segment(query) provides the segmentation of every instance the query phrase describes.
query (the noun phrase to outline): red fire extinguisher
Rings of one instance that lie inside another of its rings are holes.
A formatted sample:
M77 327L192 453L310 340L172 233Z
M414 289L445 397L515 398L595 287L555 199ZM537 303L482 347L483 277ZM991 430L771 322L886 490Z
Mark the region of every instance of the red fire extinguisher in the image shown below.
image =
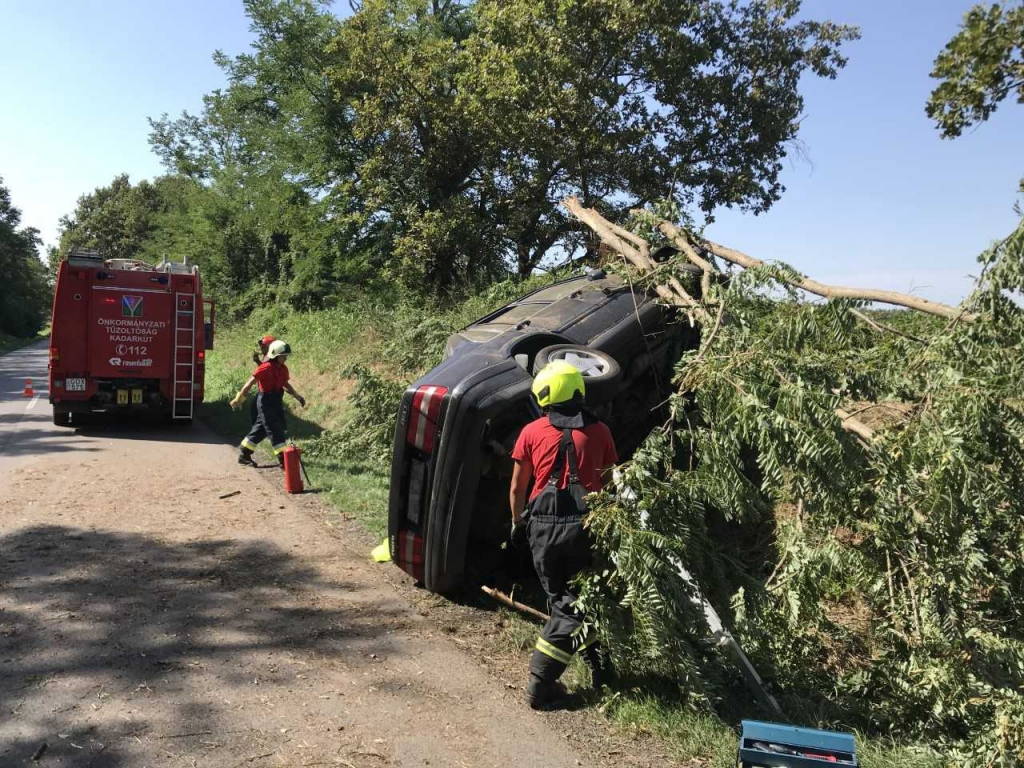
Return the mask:
M283 450L284 477L285 481L285 489L287 493L294 494L302 493L304 489L301 473L301 454L300 450L297 446L291 445Z

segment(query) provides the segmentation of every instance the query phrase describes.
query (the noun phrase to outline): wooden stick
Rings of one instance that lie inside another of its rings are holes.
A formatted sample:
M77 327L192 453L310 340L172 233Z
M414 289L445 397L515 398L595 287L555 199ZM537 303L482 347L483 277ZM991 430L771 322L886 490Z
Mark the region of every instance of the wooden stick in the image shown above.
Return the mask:
M549 615L512 599L508 596L496 589L481 585L481 591L497 601L543 621L546 622L550 619Z

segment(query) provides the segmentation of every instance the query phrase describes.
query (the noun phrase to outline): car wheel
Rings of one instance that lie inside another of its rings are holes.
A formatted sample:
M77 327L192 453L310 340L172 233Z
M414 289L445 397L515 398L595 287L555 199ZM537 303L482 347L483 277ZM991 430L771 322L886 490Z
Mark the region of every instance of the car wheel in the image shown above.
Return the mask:
M621 368L616 360L604 352L585 346L562 344L542 348L536 356L533 368L534 375L550 362L561 360L568 362L581 371L585 381L587 402L594 405L610 401L617 393L622 379Z

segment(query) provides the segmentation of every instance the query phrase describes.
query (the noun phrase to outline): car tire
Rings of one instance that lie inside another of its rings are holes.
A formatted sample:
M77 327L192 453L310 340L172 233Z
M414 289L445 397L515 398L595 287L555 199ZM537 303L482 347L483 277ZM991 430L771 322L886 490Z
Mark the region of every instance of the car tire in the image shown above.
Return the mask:
M70 411L58 410L55 406L53 409L53 423L55 426L66 427L70 426L71 416Z
M543 348L537 354L534 361L533 370L534 376L550 362L557 360L566 360L578 368L583 372L586 389L586 401L593 405L609 402L618 392L622 378L621 368L616 360L606 353L586 346L566 344L560 344ZM588 368L582 368L580 362L591 362Z

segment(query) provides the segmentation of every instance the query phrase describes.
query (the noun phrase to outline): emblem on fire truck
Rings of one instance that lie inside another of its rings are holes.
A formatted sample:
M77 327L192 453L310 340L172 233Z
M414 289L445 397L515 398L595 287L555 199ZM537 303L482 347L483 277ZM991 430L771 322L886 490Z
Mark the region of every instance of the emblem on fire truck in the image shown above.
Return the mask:
M122 315L126 317L141 317L143 313L143 296L122 295Z

